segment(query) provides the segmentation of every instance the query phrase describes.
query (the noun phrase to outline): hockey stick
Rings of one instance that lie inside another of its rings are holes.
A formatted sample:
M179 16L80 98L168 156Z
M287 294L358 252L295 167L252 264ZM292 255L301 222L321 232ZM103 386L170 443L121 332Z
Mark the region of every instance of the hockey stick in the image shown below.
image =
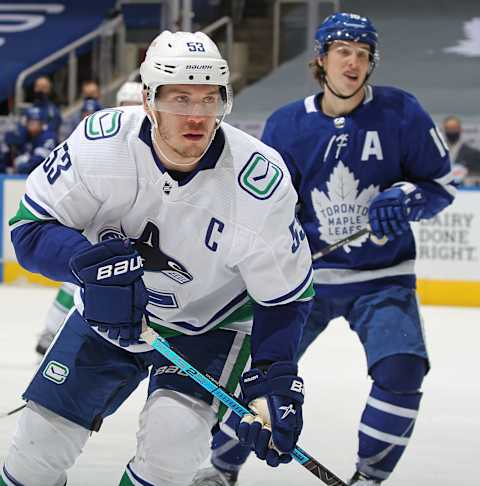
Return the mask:
M249 408L245 406L236 398L224 389L211 377L207 374L199 371L194 367L176 350L163 338L156 333L153 329L149 328L142 333L141 338L159 352L220 401L224 404L240 417L250 414L255 415ZM329 486L348 486L344 482L311 456L300 448L296 446L292 453L293 458L317 477L325 484Z
M365 235L370 233L371 229L368 224L366 227L328 246L312 255L312 261L319 259L341 247L343 247L347 245ZM384 244L389 240L385 235L383 238L379 239L375 237L376 241L374 242L378 245L382 245ZM374 239L374 234L370 236Z
M20 411L27 406L24 404L8 412L4 413L0 413L0 418L4 418L12 415Z

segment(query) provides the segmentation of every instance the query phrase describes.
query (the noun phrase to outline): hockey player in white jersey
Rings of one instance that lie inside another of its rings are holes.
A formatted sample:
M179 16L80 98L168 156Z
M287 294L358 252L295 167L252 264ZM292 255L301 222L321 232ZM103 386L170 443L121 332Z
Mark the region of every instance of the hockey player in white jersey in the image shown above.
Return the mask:
M212 41L204 33L164 32L152 42L140 71L146 89L144 105L102 110L83 120L71 136L57 148L27 180L26 191L16 215L10 220L12 239L19 262L28 269L56 280L78 284L74 308L25 392L26 408L22 413L1 473L0 485L61 486L92 431L99 431L104 418L115 412L151 369L148 398L140 419L136 455L127 466L120 485L188 486L209 452L210 428L229 415L208 393L140 339L142 321L148 320L150 326L180 349L196 367L205 370L234 393L242 389L243 398L261 412L255 423L247 417L240 425L242 440L272 467L288 461L302 427L303 387L292 386L293 380L301 382L294 359L313 293L310 252L304 233L295 216L296 195L285 164L276 151L222 121L232 106L228 67ZM283 420L280 408L287 406L296 411Z

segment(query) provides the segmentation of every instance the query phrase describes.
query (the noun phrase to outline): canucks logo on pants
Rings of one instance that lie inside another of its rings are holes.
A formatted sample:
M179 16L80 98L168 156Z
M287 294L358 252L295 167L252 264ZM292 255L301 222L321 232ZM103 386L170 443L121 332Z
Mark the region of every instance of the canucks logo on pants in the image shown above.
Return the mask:
M69 374L69 368L66 366L56 361L50 361L46 366L43 372L43 376L47 379L57 384L63 384L66 380Z

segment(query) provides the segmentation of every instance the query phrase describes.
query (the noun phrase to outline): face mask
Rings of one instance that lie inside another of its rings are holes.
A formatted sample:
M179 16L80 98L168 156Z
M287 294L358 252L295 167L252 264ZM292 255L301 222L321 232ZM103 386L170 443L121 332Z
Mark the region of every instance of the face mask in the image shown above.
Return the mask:
M48 96L46 93L42 92L35 92L34 95L34 99L38 101L43 102L48 100Z
M447 140L450 144L454 144L455 143L459 140L460 136L460 132L446 132L445 135Z

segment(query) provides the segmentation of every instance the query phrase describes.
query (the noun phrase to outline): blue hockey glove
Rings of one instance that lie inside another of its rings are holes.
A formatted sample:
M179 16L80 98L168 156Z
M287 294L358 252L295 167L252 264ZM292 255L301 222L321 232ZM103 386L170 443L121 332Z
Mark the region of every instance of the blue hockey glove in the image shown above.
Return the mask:
M390 188L378 194L373 200L369 208L369 223L373 234L380 239L385 236L391 240L409 230L410 225L409 221L417 221L421 219L423 213L425 202L424 194L420 188L410 183L401 183Z
M289 453L293 450L302 429L303 422L302 415L302 406L304 401L303 380L297 376L297 365L291 362L278 362L271 365L265 375L260 369L252 369L242 375L240 382L243 397L256 416L248 415L242 418L237 431L240 442L254 450L257 456L271 466L276 467L281 463L289 463L292 458Z
M83 316L91 326L97 327L102 332L107 332L108 337L112 339L118 339L121 346L127 346L138 342L141 331L141 324L148 300L147 292L142 279L143 271L143 265L140 255L133 247L129 240L111 239L94 245L84 252L74 256L70 260L70 267L74 275L83 289L83 297L84 307Z

